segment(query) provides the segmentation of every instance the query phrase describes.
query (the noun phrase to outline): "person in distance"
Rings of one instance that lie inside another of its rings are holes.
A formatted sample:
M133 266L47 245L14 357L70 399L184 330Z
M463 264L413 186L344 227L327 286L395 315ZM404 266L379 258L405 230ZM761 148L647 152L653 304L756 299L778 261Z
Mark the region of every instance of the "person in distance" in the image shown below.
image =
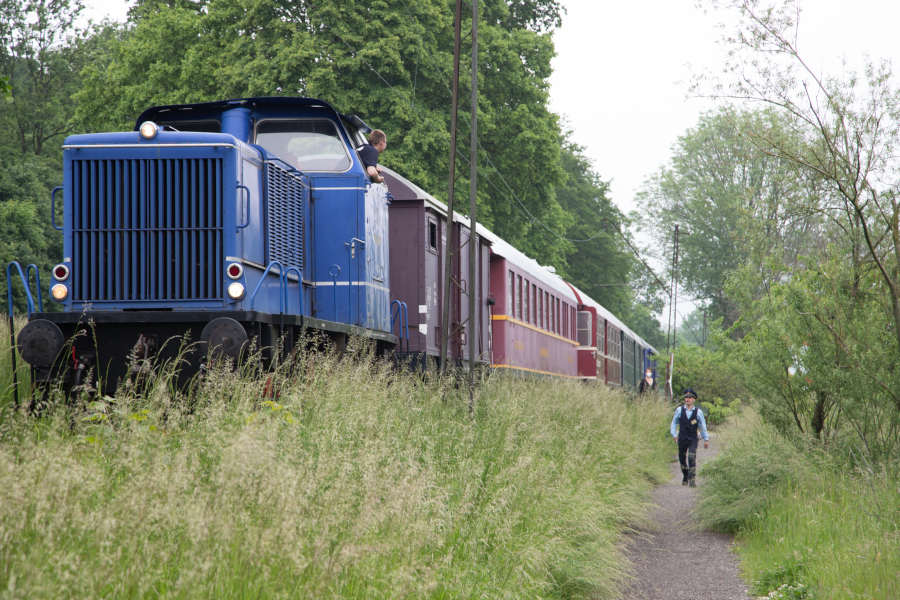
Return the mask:
M645 377L641 381L639 385L639 395L652 392L656 389L656 383L653 374L652 370L649 368L645 370Z

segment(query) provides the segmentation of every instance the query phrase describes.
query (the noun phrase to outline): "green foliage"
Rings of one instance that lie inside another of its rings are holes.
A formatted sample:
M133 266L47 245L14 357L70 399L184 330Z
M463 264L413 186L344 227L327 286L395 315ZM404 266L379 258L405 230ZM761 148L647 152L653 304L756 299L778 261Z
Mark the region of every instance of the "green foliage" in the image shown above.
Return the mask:
M706 415L706 420L708 425L713 426L724 424L726 421L739 414L743 406L739 399L735 399L729 402L724 401L721 397L714 397L709 401L702 403L702 407Z
M734 344L713 325L714 341L707 346L683 345L675 347L675 363L673 377L673 389L676 394L689 387L694 389L698 396L698 402L704 409L704 413L712 418L713 412L724 417L729 413L728 407L750 397L748 389L744 386L742 373L744 366L736 357Z
M44 297L46 293L47 275L51 266L59 261L61 253L61 235L51 227L50 212L50 193L54 183L58 181L58 160L29 154L22 155L15 150L0 148L0 162L5 166L0 171L0 264L5 271L8 262L16 260L24 266L31 263L37 264L44 279ZM18 280L13 285L16 309L22 311L25 307L22 286ZM6 280L4 276L0 283L0 293L5 305L6 295Z
M38 422L5 409L0 423L0 528L0 586L23 596L214 597L446 598L450 597L615 598L625 570L618 534L642 513L650 483L664 476L670 448L657 429L667 410L657 402L623 402L623 396L585 384L491 377L480 390L474 419L466 412L466 395L450 382L428 382L415 375L399 373L354 346L355 360L305 352L273 375L274 398L262 397L266 376L213 370L190 398L173 397L165 370L117 395L71 406L52 405Z
M820 257L816 266L795 274L791 280L771 287L769 293L751 306L744 318L749 333L739 347L745 368L746 383L759 399L764 416L783 432L813 437L849 455L862 453L870 459L879 460L897 456L900 431L900 404L897 391L900 385L896 351L892 341L890 309L883 304L882 280L871 268L847 269L841 249L835 247L830 258Z
M82 0L0 0L0 73L9 83L11 100L0 113L0 146L8 144L16 145L21 153L43 154L49 141L59 141L68 128L69 112L59 108L69 105L69 97L77 83L77 72L82 65L73 38L80 34L73 25L83 9Z
M791 137L791 121L770 111L742 112L728 107L702 116L697 125L678 139L669 165L652 178L640 196L647 209L653 234L659 246L666 250L665 264L671 265L673 225L680 224L679 278L692 297L708 306L710 319L722 318L727 328L737 317L736 307L725 291L727 278L751 259L760 255L779 256L787 265L792 263L798 247L809 233L809 214L795 210L818 192L815 182L804 176L800 168L767 152L752 137Z

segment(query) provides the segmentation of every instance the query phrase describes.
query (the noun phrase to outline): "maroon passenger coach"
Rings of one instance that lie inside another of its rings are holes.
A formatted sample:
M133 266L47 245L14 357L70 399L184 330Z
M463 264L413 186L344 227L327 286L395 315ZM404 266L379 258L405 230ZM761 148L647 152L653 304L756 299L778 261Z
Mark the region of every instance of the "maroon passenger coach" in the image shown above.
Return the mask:
M468 249L470 237L469 219L455 212L449 221L447 206L396 172L385 168L383 173L392 198L389 210L390 283L392 296L408 307L408 323L394 323L394 332L402 342L399 354L422 364L441 355L441 309L444 292L444 247L446 236L453 232L450 297L451 301L449 359L456 364L468 359L470 342L467 338L469 293L475 294L476 315L472 315L479 323L476 356L479 363L496 369L600 381L612 386L636 386L646 367L654 368L652 348L599 303L555 273L554 267L542 266L484 227L478 226L477 281L468 282Z

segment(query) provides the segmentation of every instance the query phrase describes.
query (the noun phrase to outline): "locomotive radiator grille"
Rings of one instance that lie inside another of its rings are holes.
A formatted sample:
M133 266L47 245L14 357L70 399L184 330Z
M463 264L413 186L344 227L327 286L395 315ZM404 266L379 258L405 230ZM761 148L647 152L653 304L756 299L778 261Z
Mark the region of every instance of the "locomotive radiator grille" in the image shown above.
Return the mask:
M309 195L308 179L298 173L289 171L272 162L266 162L268 239L267 251L269 261L274 260L280 261L282 265L298 267L302 271L304 267L304 211Z
M220 299L223 294L223 159L185 159L72 160L72 222L73 300L83 302L122 301L140 302Z

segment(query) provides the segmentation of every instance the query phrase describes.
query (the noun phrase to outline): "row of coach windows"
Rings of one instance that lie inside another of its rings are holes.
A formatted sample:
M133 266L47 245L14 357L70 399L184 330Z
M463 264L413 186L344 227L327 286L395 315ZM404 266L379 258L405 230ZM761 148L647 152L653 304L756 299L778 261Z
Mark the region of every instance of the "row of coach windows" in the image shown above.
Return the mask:
M524 322L572 339L576 336L575 328L576 322L575 308L569 305L549 292L541 289L537 285L526 278L509 270L508 274L507 303L509 310L509 315Z

